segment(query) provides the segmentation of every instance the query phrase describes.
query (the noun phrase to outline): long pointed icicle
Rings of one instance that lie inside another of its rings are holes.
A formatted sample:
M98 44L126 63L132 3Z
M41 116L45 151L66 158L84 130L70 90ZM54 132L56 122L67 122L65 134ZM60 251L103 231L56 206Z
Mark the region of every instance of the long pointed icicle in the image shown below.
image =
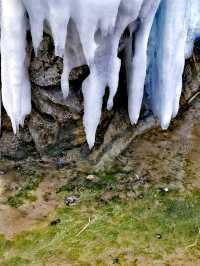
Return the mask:
M147 67L147 50L149 37L155 15L159 6L160 0L150 0L144 3L141 9L139 16L139 27L136 32L134 44L134 53L132 61L130 68L128 90L128 102L129 116L132 124L136 124L138 122L143 96L145 80Z
M25 9L20 0L12 0L12 5L11 2L6 0L2 0L2 9L1 32L1 67L2 89L2 98L4 106L11 120L15 134L20 124L22 126L26 115L30 113L31 109L30 83L28 79L28 73L26 65L26 26Z
M177 106L179 102L180 94L180 83L182 83L182 76L184 64L184 57L185 45L187 34L187 14L188 0L168 0L162 2L159 15L158 22L158 42L156 47L157 51L157 74L156 72L157 80L154 98L154 106L159 105L155 113L158 117L160 121L162 128L164 129L168 128L171 118L176 115L177 111Z

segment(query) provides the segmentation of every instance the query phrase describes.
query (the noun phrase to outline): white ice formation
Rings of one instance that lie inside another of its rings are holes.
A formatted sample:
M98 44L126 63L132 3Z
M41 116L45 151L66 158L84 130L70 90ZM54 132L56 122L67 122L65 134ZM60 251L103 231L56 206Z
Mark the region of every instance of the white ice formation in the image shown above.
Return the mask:
M96 129L100 121L103 97L105 92L105 86L109 87L110 93L107 105L108 110L112 108L114 96L117 92L121 62L118 56L119 43L125 29L129 28L130 36L125 48L128 86L128 105L130 119L132 124L137 123L139 116L145 88L151 101L151 108L155 115L160 121L162 128L167 128L171 119L177 115L182 87L182 74L186 57L191 55L194 41L200 34L200 0L72 0L1 0L1 64L2 98L4 106L12 122L14 133L23 123L26 115L31 112L31 88L28 76L26 57L26 33L30 26L34 48L36 55L43 36L43 28L45 23L49 28L53 36L55 47L55 54L64 58L64 67L61 79L61 85L64 97L67 97L69 89L68 78L71 69L87 63L91 71L89 77L84 81L82 88L84 99L84 125L88 144L91 149L94 145Z

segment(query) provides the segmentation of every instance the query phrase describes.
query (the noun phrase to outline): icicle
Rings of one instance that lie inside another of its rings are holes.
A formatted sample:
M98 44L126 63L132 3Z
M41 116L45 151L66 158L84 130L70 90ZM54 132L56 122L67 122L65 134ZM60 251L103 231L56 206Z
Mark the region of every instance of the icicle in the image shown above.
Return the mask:
M59 5L57 0L56 2L53 0L48 0L47 3L49 7L48 14L47 18L51 29L55 45L55 54L58 56L63 57L64 55L65 45L67 34L68 23L70 18L70 5L65 4L67 0L59 0Z
M120 0L110 0L108 5L107 0L98 1L90 0L81 1L83 0L76 0L75 3L74 8L72 12L72 17L76 24L80 37L81 42L83 49L88 65L89 65L93 62L95 54L97 48L97 44L95 40L95 35L100 25L100 29L104 32L102 33L106 36L109 32L113 32L115 26L115 22L117 17ZM77 10L77 9L81 10L81 15Z
M26 115L30 113L31 109L30 83L28 79L28 76L26 64L26 25L25 10L20 0L13 0L11 5L11 2L6 0L2 0L2 10L1 33L1 67L2 89L2 98L4 106L9 116L10 116L14 132L16 133L19 125L23 125L24 119Z
M105 92L105 88L108 84L114 87L115 92L117 89L120 65L117 57L117 53L119 42L122 32L119 38L116 38L115 33L115 27L120 1L112 0L108 6L105 0L98 4L90 4L93 12L89 16L88 21L94 25L93 29L90 33L83 36L83 32L88 28L87 22L79 21L75 18L76 25L79 30L80 38L85 56L90 68L90 74L86 81L83 83L84 105L84 125L86 133L86 138L90 148L94 146L96 130L100 121L103 98ZM112 80L109 75L113 75ZM109 102L111 106L112 98ZM81 28L78 24L81 23ZM115 72L112 71L116 68Z
M94 145L95 139L96 129L99 123L101 115L102 101L102 100L104 93L104 87L101 87L101 82L99 82L98 77L97 68L93 67L90 73L90 78L85 81L84 82L83 86L84 102L84 125L86 133L86 137L90 150Z
M130 24L136 20L140 10L142 3L142 1L138 1L134 6L129 2L125 0L123 0L120 5L114 34L107 41L107 46L105 50L105 53L109 54L111 58L106 58L105 62L109 62L107 71L108 79L107 77L108 82L107 84L109 87L110 92L107 107L108 110L111 110L113 106L113 100L117 91L119 80L119 75L121 64L121 63L118 57L118 52L119 42L122 35L124 31ZM110 46L110 50L109 52L109 48Z
M134 51L133 59L130 67L130 71L128 81L129 81L128 88L128 98L129 104L128 102L129 113L130 119L132 124L136 124L138 120L142 103L144 87L147 67L147 49L149 37L155 15L159 5L160 0L150 0L144 2L141 9L139 16L139 25L138 29L135 34Z
M154 84L155 87L153 93L153 109L155 114L159 119L161 123L162 128L164 129L168 128L171 118L176 115L179 103L180 93L180 84L182 84L182 76L184 64L184 55L185 45L187 34L187 22L188 20L186 12L187 11L189 0L179 0L175 1L171 0L166 1L162 1L158 16L158 20L156 25L154 26L158 27L157 32L157 41L155 49L156 51L156 59L153 56L152 60L156 60L153 64L157 67L153 69L156 80Z
M26 8L27 11L29 16L29 21L31 30L32 38L33 45L36 56L37 54L38 49L43 37L43 25L45 18L46 14L45 1L43 0L23 0L23 3Z
M99 36L96 36L98 47L94 56L93 63L89 64L91 73L84 85L84 124L86 132L86 136L90 149L94 145L96 130L100 120L101 114L102 104L103 98L105 91L105 87L109 85L110 91L107 107L109 109L111 109L113 104L113 99L116 93L118 85L120 66L120 61L118 57L118 49L120 38L124 31L131 21L136 19L142 4L142 0L136 6L130 5L130 2L123 0L120 6L115 10L119 13L112 17L110 13L110 23L108 19L107 28L113 30L105 31L110 33L107 35L101 33L105 30L105 27L100 29ZM116 20L116 25L113 29L113 21ZM88 57L86 54L86 58Z
M84 55L76 25L75 24L73 20L70 20L69 23L68 27L67 38L65 46L64 59L64 65L63 72L61 78L61 86L64 98L68 97L69 89L69 75L71 70L76 67L86 64L86 60Z

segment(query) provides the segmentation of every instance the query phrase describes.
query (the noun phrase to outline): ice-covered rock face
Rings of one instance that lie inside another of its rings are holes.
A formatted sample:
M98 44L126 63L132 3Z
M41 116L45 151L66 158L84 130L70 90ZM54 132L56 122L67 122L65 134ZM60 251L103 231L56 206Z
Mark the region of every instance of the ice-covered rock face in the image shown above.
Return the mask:
M31 92L26 59L26 34L29 24L34 48L36 54L43 37L44 23L48 26L51 31L55 45L55 54L64 58L64 67L61 79L61 85L64 97L67 97L69 90L68 77L72 68L85 64L89 65L90 75L84 82L82 87L84 98L84 123L87 140L90 148L94 146L96 129L100 121L103 97L105 92L105 87L109 86L110 92L107 108L111 109L113 105L113 100L118 88L119 74L121 64L118 54L119 42L124 31L128 26L131 34L126 49L126 61L127 67L129 115L132 124L137 123L139 116L145 87L151 101L151 109L159 119L163 128L167 128L171 119L177 115L182 85L182 76L185 58L191 55L194 40L200 35L200 0L194 0L74 0L1 0L1 63L2 97L4 106L12 122L14 133L23 123L26 115L31 112Z

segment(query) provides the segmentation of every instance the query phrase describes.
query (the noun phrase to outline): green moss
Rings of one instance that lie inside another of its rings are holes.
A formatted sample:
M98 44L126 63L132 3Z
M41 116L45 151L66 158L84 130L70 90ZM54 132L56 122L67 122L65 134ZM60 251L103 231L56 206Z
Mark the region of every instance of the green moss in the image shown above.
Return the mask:
M23 233L11 241L0 238L0 265L62 265L62 261L71 265L137 265L137 256L141 256L151 261L165 260L166 255L173 254L176 249L181 249L183 253L182 256L191 256L199 262L199 250L200 240L197 239L200 223L200 195L198 191L184 195L173 192L161 193L155 188L149 189L142 199L130 199L129 201L117 200L110 200L107 204L96 199L104 191L86 188L80 194L80 200L76 205L68 207L64 206L56 210L54 219L59 218L61 222L53 226L50 225L44 228ZM74 191L66 192L59 191L61 200L66 193L71 193ZM185 248L195 242L197 244L188 249ZM167 263L158 265L167 265Z
M116 176L112 175L103 175L105 176L101 176L101 178L96 178L98 179L92 182L81 176L76 178L77 179L70 180L64 185L57 190L57 193L64 192L71 192L76 190L77 191L84 189L90 189L93 191L99 191L103 189L109 188L110 189L115 189L117 184L117 180Z
M27 178L25 184L23 184L17 192L13 195L8 197L6 203L10 205L12 207L17 208L21 206L25 201L29 201L32 202L36 200L36 197L32 195L32 192L37 189L37 188L42 180L42 177L40 176L32 175Z

